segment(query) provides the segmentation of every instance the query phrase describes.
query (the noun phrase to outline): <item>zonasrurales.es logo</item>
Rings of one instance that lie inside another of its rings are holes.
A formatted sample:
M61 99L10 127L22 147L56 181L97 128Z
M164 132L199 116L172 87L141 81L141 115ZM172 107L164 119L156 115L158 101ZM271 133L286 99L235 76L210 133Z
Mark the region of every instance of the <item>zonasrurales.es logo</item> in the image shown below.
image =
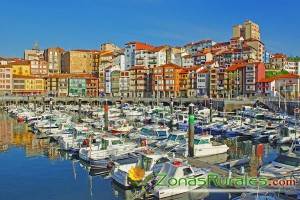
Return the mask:
M158 174L158 178L156 184L158 186L174 186L172 187L181 186L196 186L200 187L209 186L215 186L223 188L226 187L242 188L243 187L258 187L265 188L269 186L274 187L295 186L297 182L295 179L269 179L266 177L252 177L245 175L246 176L228 177L224 177L214 173L209 173L208 176L202 177L185 177L183 178L169 177L165 174Z

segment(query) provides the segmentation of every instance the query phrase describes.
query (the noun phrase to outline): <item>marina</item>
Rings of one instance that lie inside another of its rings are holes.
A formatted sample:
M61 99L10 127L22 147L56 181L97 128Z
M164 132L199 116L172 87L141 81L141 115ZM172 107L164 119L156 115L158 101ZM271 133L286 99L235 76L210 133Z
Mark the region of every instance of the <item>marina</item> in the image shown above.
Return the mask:
M248 176L255 177L264 176L272 178L291 179L296 180L295 184L287 189L285 186L272 188L272 192L265 193L257 187L252 187L257 195L273 195L275 199L297 199L300 163L299 150L300 122L297 113L293 116L282 113L277 113L258 105L244 106L234 112L225 112L216 110L204 104L174 105L171 98L170 104L149 105L140 103L132 104L121 102L110 104L105 100L101 106L87 103L73 105L53 104L52 100L42 106L38 106L34 103L12 104L2 106L0 115L1 145L0 159L1 163L1 180L4 187L0 189L0 194L10 199L32 199L22 188L27 191L36 191L34 199L41 199L43 194L52 199L159 199L163 198L194 199L238 199L242 195L252 195L245 190L235 191L236 187L228 187L222 188L215 186L200 188L196 186L163 187L155 185L159 173L172 173L166 176L175 178L193 177L197 178L206 177L212 172L222 177L229 177ZM141 180L133 181L130 176L136 168L143 170ZM233 192L222 190L216 189L232 189ZM19 188L16 192L13 188Z

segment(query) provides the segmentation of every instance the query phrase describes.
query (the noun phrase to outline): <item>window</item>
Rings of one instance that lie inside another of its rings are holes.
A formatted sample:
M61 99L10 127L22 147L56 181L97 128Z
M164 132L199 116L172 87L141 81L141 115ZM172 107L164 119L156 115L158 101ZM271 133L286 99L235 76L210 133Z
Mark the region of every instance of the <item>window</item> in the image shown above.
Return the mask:
M191 169L189 167L184 169L183 170L184 176L185 176L189 175L193 173Z

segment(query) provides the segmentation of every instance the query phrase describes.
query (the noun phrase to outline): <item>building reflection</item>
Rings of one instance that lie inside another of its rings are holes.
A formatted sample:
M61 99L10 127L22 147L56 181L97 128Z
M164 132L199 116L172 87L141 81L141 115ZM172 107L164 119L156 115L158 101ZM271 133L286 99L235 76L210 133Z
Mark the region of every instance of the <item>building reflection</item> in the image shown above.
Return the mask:
M49 138L40 139L36 138L36 137L24 123L19 123L11 118L4 114L0 114L0 152L6 151L12 146L24 148L26 156L29 157L39 156L43 155L47 156L51 159L59 159L59 152L55 145L51 144Z
M12 120L9 120L8 118L1 115L0 118L0 152L3 152L8 150L9 146L11 143L13 139L13 124Z

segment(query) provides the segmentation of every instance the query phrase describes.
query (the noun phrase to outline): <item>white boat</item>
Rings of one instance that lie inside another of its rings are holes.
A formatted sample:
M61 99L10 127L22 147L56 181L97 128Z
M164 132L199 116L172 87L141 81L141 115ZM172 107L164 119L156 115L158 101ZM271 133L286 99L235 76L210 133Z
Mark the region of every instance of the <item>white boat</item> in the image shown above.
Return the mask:
M299 174L300 168L300 158L284 155L279 155L276 159L269 164L266 165L261 168L260 172L260 176L270 177L273 178L277 178L281 177L290 176L293 174L291 173L298 172Z
M181 183L183 184L177 184L173 186L169 184L169 180L174 179L178 180L181 179L189 179L193 178L197 179L201 178L206 179L208 175L209 170L207 169L195 168L192 167L188 164L182 161L182 160L175 159L171 161L164 163L163 167L159 173L160 174L164 175L164 176L163 180L157 180L161 182L160 183L155 185L155 186L152 192L154 196L160 199L170 197L191 191L196 189L200 187L202 187L196 184L194 185ZM158 177L161 179L161 176Z
M123 142L120 138L112 136L106 136L102 138L100 143L94 145L90 145L89 147L80 148L79 153L79 158L89 163L90 162L107 158L113 156L117 156L134 152L135 151L140 150L140 148L137 148L135 143L127 142Z
M144 179L150 175L155 174L156 174L160 171L162 167L165 162L169 161L168 157L164 155L158 154L149 154L143 153L139 156L137 164L131 164L116 166L114 171L112 175L112 179L123 187L127 188L131 186L129 181L128 180L128 172L133 166L141 168L145 171L145 174Z
M280 128L279 135L272 135L269 137L269 141L277 141L277 143L281 144L290 143L294 140L295 140L300 137L300 132L295 129L295 128L287 126L283 126L281 127Z
M186 139L187 133L183 131L174 131L170 133L167 139L167 140L160 141L156 143L156 146L164 149L169 148L167 149L173 148L179 145L185 145L186 141Z
M149 125L142 127L139 132L130 133L129 136L132 139L143 139L147 140L147 143L150 144L159 140L163 140L168 138L169 134L169 128L165 126L153 125Z
M215 142L214 142L210 140L214 137L210 135L204 135L198 136L197 134L194 139L194 157L203 157L215 155L220 154L227 153L227 152L229 148L226 144L222 144ZM183 153L186 157L188 154L188 146L187 144L183 146L185 147L179 147L175 148L176 153L177 152L181 152L184 151Z
M266 194L258 193L242 193L241 195L232 199L233 200L282 200L284 199L280 198L274 194L270 193Z
M299 138L293 141L290 151L291 149L291 152L297 155L300 155L300 139Z

